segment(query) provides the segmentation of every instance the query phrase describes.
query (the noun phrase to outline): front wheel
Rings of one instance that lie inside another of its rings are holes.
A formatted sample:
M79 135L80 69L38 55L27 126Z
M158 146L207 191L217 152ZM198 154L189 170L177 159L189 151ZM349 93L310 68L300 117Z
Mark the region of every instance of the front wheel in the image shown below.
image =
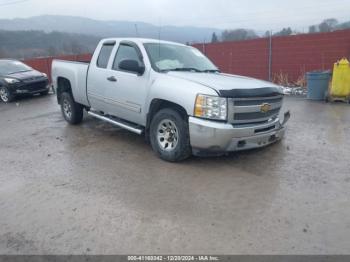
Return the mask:
M73 125L76 125L82 122L83 116L83 106L75 102L71 94L66 92L64 92L61 96L61 110L64 117L67 122Z
M0 98L3 102L8 103L12 102L14 99L14 97L10 92L5 86L1 86L3 87L0 87Z
M171 109L163 109L156 114L153 118L151 122L150 131L150 139L153 150L158 154L161 159L172 162L176 162L184 160L190 156L192 151L191 150L189 135L188 121L181 116L178 111Z

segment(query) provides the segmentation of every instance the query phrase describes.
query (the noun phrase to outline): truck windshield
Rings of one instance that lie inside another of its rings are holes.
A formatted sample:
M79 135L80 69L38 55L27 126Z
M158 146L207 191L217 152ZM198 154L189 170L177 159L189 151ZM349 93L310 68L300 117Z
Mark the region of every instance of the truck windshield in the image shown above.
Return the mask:
M30 71L33 69L22 63L23 62L8 60L0 60L0 75L2 75L4 76L16 73Z
M197 49L189 46L185 46L173 44L157 43L146 43L144 45L150 59L153 69L158 72L179 71L204 72L219 72L218 68L204 55Z

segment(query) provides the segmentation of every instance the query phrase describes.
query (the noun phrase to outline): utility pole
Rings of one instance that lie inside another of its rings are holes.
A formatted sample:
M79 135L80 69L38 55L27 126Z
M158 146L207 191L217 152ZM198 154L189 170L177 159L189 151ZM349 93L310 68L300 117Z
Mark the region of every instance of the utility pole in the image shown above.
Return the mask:
M161 56L161 43L160 45L161 40L162 26L162 21L160 16L159 18L159 22L158 35L159 45L158 43L159 59Z
M272 81L272 30L270 30L269 33L269 66L268 64L269 70L269 81Z
M206 38L204 38L203 41L203 52L206 56Z

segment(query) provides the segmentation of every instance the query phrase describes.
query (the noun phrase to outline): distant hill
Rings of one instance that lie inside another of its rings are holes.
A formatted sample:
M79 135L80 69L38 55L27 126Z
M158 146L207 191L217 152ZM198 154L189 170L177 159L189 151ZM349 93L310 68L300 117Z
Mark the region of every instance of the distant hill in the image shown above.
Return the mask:
M22 59L34 57L51 56L65 54L79 54L92 52L95 48L101 37L80 34L76 34L57 32L46 33L42 31L4 31L0 30L0 58L13 58Z
M0 19L0 30L14 31L23 30L38 30L48 32L56 31L79 34L92 35L100 37L133 37L137 36L135 25L136 23L139 37L158 38L161 33L161 39L180 42L184 43L189 42L197 42L210 41L213 31L219 35L221 34L221 30L213 28L187 27L165 26L161 27L161 29L157 26L151 24L140 22L114 21L102 21L79 17L69 16L58 16L47 15L43 16L40 16L28 18L8 19Z

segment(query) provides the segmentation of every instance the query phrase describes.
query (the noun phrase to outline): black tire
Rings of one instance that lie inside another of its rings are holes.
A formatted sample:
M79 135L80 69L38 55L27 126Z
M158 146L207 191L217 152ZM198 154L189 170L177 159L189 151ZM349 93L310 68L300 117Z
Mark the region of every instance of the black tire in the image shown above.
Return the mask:
M151 122L150 129L150 139L151 145L153 149L161 159L171 162L178 162L186 159L190 157L192 153L192 150L190 145L189 130L187 117L182 117L180 113L173 109L163 109L156 113ZM174 130L174 134L169 130L163 130L164 136L171 134L171 136L174 136L161 141L162 138L158 136L162 136L161 129L167 128L165 123L168 121L170 127L173 126ZM174 141L169 142L169 139ZM164 143L166 145L163 145L160 143ZM169 146L166 146L167 142Z
M61 96L60 102L61 106L61 109L63 116L67 122L73 125L76 125L82 122L83 116L83 106L75 102L71 94L66 92L63 92Z
M41 92L40 91L40 95L43 96L47 96L49 94L49 90Z
M15 98L15 96L11 94L11 93L8 89L8 88L4 86L0 86L0 97L1 101L5 102L3 103L8 103L12 102Z

